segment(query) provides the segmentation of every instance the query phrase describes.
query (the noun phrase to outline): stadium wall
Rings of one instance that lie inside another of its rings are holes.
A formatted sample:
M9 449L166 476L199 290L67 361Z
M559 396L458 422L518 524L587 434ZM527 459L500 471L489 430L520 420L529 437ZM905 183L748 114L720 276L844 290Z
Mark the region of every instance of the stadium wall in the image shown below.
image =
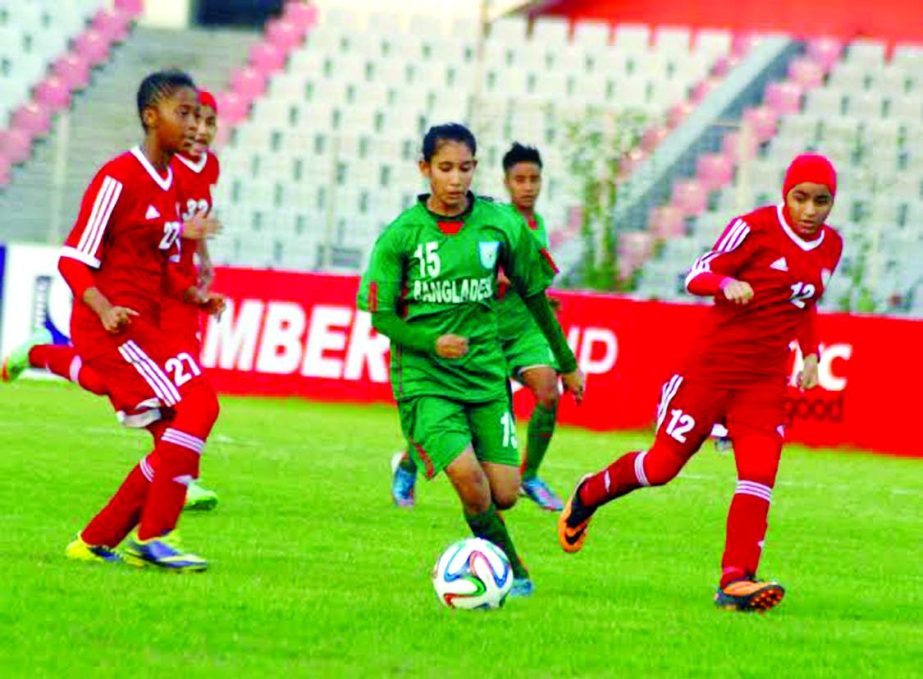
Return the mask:
M221 267L217 273L217 289L229 296L228 310L219 321L210 318L204 338L202 361L220 392L228 394L301 397L314 400L364 403L392 401L389 380L389 342L372 330L369 315L355 310L358 277ZM907 456L923 456L916 432L917 385L923 384L923 364L913 355L923 343L923 321L843 314L823 314L820 325L822 346L819 389L803 393L792 387L787 398L787 439L815 446L841 446ZM596 430L648 428L652 425L662 383L681 368L686 348L692 344L691 329L701 326L707 306L630 300L619 296L576 292L554 292L562 301L561 323L588 378L587 401L579 408L565 397L560 414L563 422ZM4 355L41 325L50 328L57 342L67 342L71 300L68 288L57 272L57 247L10 244L0 268L2 275L2 351ZM529 409L529 395L520 390L513 396L518 414ZM793 350L790 376L798 373L800 356ZM889 357L890 369L882 369L884 355Z
M739 0L733 4L706 0L690 2L672 2L660 0L560 0L546 3L543 12L579 19L601 19L622 23L645 23L653 25L674 25L692 28L723 28L738 31L782 31L803 39L821 36L833 36L845 39L870 38L888 41L923 41L923 23L920 19L920 3L897 0L883 0L873 3L856 0L814 0L809 3L798 0Z

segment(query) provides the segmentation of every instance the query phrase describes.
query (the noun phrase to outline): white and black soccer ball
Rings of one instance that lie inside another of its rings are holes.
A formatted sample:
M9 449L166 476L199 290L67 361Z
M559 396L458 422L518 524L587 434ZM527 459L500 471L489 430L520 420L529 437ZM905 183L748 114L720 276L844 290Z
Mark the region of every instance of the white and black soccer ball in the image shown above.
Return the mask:
M513 577L510 562L503 550L487 540L476 538L467 538L454 543L447 548L438 559L433 572L433 584L439 600L448 607L458 609L494 609L502 606L512 587Z

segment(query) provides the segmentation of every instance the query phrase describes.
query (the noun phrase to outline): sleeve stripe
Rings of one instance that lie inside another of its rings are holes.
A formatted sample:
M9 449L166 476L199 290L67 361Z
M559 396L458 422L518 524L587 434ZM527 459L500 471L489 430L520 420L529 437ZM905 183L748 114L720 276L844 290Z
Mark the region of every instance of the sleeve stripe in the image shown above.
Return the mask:
M685 285L687 290L690 283L698 274L711 271L711 262L719 256L736 250L745 240L750 232L750 227L741 219L737 219L724 236L720 238L714 249L696 259L685 280Z
M101 262L95 257L87 254L75 248L68 246L63 246L59 256L74 259L96 269L100 268Z
M108 176L104 180L95 200L94 205L77 248L88 255L95 256L101 242L110 217L122 190L122 183Z

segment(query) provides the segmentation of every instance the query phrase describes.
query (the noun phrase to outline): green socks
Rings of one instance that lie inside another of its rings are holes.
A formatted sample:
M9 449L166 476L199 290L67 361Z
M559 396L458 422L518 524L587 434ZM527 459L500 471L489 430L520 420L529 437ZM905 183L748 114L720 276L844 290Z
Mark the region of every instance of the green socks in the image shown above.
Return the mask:
M482 513L474 515L465 514L465 519L475 536L489 541L501 548L510 560L514 577L517 579L529 577L528 572L517 553L504 521L494 505L492 504L489 509Z
M534 409L528 425L527 444L522 474L523 480L537 477L538 470L548 449L556 424L556 407L549 410L538 402Z

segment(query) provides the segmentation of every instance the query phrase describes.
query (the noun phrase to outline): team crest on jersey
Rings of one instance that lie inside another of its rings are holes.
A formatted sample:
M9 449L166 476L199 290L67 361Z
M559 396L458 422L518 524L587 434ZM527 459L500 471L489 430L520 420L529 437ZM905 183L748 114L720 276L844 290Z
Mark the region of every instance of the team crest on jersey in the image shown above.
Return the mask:
M480 262L485 269L491 269L495 268L500 242L496 241L489 241L487 242L478 242Z

